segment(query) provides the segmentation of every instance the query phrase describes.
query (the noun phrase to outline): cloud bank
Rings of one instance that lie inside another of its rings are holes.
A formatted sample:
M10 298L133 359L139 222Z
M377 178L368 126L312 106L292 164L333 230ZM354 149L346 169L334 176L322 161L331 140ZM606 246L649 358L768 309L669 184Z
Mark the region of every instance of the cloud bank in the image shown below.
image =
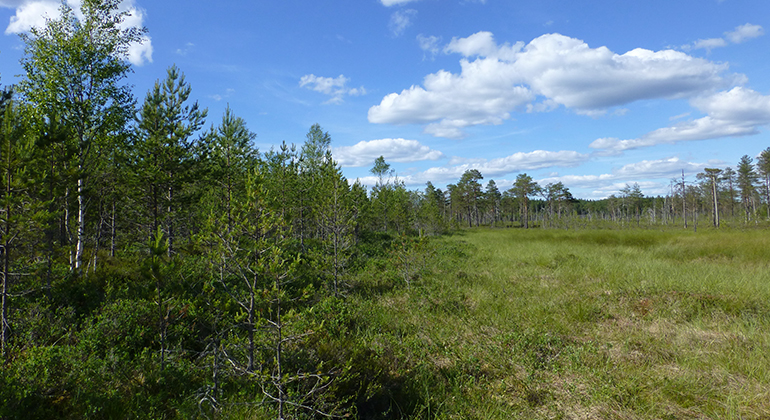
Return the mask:
M728 66L672 50L654 51L638 48L619 55L604 47L592 48L581 40L558 34L545 34L528 43L498 44L490 32L479 32L466 38L454 38L442 49L445 54L461 54L459 74L443 70L425 76L422 86L413 86L400 92L386 95L379 104L369 108L368 118L371 123L405 124L425 124L425 132L438 137L461 138L465 136L464 128L479 125L502 124L515 111L547 111L563 106L579 114L601 115L610 108L648 99L690 98L706 92L741 83L744 79L738 75L725 75ZM431 42L423 42L425 51L431 48Z
M690 101L691 105L708 115L701 118L683 121L673 125L655 130L635 139L622 140L615 138L605 138L597 139L588 146L595 149L603 149L610 152L618 152L663 144L671 144L679 142L751 135L758 134L760 128L770 124L770 96L761 94L753 90L743 87L735 87L728 91L723 91L694 98Z

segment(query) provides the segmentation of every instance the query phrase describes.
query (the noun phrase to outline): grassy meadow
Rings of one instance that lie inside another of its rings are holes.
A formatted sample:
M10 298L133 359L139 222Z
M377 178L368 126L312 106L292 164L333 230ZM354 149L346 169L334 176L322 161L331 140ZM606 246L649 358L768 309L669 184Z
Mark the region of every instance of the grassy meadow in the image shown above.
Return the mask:
M354 292L348 299L351 319L357 319L355 344L382 362L378 381L388 388L389 402L357 414L363 418L522 419L770 419L770 234L762 230L703 230L699 232L640 230L595 230L485 229L468 230L432 241L400 271L372 263L353 280Z

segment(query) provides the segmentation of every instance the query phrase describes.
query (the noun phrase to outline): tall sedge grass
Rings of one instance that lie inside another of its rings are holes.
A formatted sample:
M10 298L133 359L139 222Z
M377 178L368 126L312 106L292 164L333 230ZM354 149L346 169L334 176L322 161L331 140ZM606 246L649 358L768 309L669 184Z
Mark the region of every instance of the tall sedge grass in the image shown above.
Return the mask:
M757 419L770 417L770 237L765 231L742 230L687 232L642 230L598 230L574 231L506 229L477 229L435 241L433 250L413 288L397 287L372 299L361 299L358 304L366 307L368 322L360 342L379 352L396 352L396 373L415 380L414 391L419 393L413 418L617 418L640 419L683 418Z

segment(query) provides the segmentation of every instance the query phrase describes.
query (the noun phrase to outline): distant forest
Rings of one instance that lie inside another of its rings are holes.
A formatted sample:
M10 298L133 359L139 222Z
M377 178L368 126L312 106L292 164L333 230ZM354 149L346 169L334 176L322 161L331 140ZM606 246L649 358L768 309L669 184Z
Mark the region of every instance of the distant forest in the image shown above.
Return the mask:
M331 136L318 125L311 126L302 145L282 144L267 152L254 148L255 135L231 108L209 126L207 110L197 104L181 70L172 66L138 104L126 82L131 70L124 58L129 45L139 40L143 31L123 28L117 0L83 0L81 20L66 6L62 17L24 36L23 81L5 88L0 104L0 251L2 269L2 374L0 378L0 418L135 418L215 417L222 409L257 404L282 419L289 412L310 417L355 414L394 398L373 354L347 349L334 324L345 312L345 298L356 290L349 277L378 257L399 268L407 288L417 253L428 237L467 226L561 228L632 226L742 224L767 218L770 199L770 147L755 162L746 155L734 169L707 169L693 179L675 179L666 197L645 197L637 184L626 186L619 195L596 201L574 199L563 183L540 186L527 174L519 174L512 188L502 193L491 179L484 187L482 173L472 169L443 191L428 183L424 191L408 190L382 157L373 162L372 173L379 179L372 189L346 179L331 153Z

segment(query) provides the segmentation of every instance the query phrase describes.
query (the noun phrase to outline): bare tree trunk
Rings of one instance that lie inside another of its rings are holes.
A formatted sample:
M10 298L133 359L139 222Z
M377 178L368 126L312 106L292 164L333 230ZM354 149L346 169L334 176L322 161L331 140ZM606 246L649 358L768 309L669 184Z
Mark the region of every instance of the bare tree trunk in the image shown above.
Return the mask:
M686 191L685 184L684 171L682 171L682 180L681 184L682 194L682 205L683 211L684 227L686 230L688 226L687 222L686 203Z
M712 188L714 203L713 201L714 207L714 227L719 227L720 223L719 218L719 214L718 201L716 177L715 176L712 180Z

